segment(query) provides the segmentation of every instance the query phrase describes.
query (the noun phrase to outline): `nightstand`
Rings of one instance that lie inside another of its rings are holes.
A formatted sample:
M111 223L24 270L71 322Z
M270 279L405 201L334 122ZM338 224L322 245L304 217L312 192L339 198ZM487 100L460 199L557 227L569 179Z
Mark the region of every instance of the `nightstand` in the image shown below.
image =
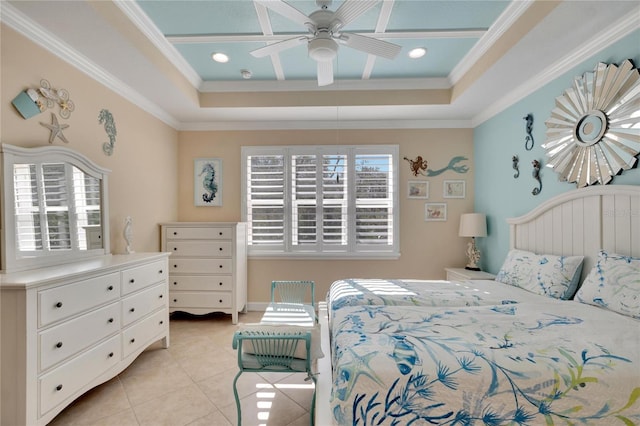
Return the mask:
M446 279L451 281L456 280L456 281L471 280L494 280L496 275L481 271L468 270L464 268L445 268L446 272Z

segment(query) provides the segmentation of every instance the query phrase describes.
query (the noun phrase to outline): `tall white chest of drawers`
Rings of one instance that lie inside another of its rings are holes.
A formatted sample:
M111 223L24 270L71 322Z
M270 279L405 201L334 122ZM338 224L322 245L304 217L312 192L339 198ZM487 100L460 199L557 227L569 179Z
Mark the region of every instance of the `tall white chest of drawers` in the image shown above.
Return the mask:
M169 300L170 312L180 311L199 315L214 312L232 314L232 324L238 323L238 312L246 311L247 297L247 224L242 222L172 222L161 224L162 251L171 253L169 261Z
M139 354L151 344L161 339L165 349L169 344L168 283L167 253L137 253L128 255L108 255L85 261L20 272L0 274L0 304L2 342L1 353L2 397L1 425L45 425L76 398L88 390L114 377L132 363Z

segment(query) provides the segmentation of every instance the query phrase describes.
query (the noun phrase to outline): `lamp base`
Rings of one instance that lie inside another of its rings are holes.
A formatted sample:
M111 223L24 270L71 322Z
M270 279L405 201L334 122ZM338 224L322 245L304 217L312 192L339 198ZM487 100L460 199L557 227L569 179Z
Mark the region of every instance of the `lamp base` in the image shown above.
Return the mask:
M467 270L475 271L479 271L482 270L478 267L475 267L465 266L466 271Z

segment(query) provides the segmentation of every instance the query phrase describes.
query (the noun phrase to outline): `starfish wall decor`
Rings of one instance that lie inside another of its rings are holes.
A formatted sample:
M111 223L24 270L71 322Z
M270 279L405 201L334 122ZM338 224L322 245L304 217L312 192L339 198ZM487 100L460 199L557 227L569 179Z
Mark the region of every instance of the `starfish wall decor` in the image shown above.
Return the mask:
M56 113L52 113L52 124L48 124L46 123L40 122L41 125L49 129L51 132L49 139L49 143L52 144L56 138L60 138L64 143L69 143L62 131L70 126L67 124L60 124L55 114Z

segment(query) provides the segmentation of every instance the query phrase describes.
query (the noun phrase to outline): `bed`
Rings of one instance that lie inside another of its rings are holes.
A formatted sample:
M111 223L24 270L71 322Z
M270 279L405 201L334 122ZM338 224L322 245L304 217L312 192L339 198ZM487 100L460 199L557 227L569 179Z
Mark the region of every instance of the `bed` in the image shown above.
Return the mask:
M508 220L510 228L510 250L495 281L471 281L463 282L403 279L345 279L334 282L320 313L324 358L318 360L316 425L495 424L640 424L640 186L593 186L564 193L541 204L527 215Z

